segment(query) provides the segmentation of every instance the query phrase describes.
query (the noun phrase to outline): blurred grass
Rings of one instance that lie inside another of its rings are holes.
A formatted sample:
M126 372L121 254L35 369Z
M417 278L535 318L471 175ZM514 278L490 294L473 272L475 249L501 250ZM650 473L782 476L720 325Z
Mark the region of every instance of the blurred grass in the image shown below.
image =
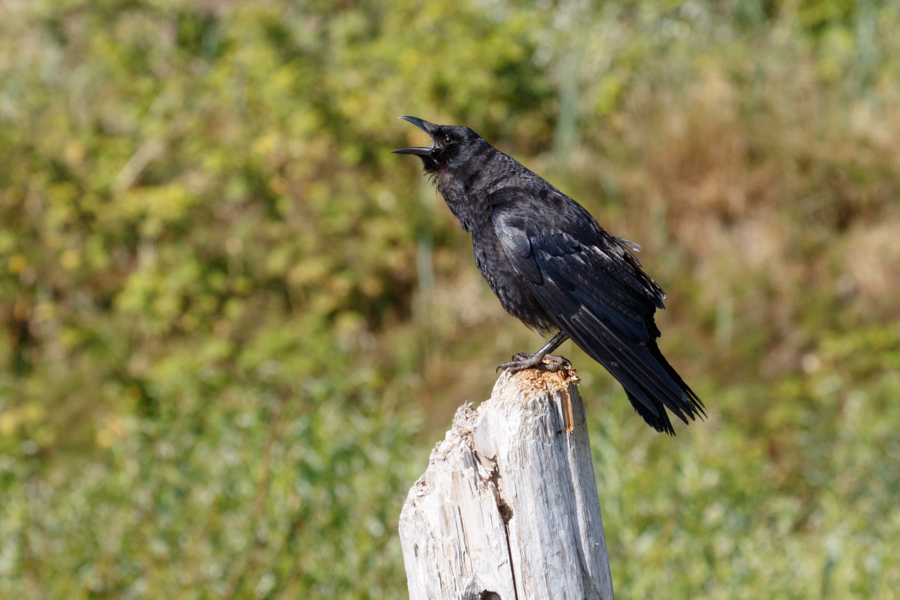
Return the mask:
M620 597L778 598L893 598L900 583L900 448L898 442L900 379L900 203L900 3L865 0L561 3L524 8L505 2L415 3L226 2L40 0L0 4L0 394L0 596L12 598L147 597L404 597L405 579L395 533L400 504L458 403L488 396L496 363L540 340L504 314L474 268L468 240L414 165L387 152L420 136L395 120L401 113L470 126L581 201L613 233L641 242L646 267L670 295L660 319L663 349L710 407L711 419L672 439L655 436L636 418L616 384L577 349L564 346L583 378L616 589Z

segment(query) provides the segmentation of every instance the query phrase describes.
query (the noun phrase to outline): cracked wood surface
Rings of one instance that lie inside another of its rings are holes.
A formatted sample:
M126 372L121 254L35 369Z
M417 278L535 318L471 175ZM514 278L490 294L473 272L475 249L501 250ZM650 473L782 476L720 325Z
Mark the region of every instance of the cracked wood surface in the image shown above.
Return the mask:
M468 403L458 409L451 429L433 451L425 474L412 486L401 513L399 529L411 600L533 600L542 599L613 600L613 593L583 406L577 387L578 380L572 370L553 373L529 370L513 375L504 372L495 385L491 398L475 409Z

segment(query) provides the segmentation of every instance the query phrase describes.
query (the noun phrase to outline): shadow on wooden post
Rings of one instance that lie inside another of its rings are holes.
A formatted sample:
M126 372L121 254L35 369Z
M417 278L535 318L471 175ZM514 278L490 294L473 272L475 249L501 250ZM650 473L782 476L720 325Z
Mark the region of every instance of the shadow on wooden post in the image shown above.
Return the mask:
M412 486L400 517L400 535L411 600L613 600L613 591L582 400L577 391L578 379L573 370L552 373L529 370L514 375L502 374L490 398L475 410L470 403L462 406L455 415L452 428L433 450L426 473Z

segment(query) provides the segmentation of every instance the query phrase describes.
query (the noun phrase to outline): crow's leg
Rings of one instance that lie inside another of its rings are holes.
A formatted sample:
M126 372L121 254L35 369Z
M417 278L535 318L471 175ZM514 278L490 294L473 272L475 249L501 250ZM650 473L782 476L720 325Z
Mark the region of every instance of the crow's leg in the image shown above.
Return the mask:
M536 354L518 353L513 356L511 362L507 362L502 364L497 367L497 371L502 370L508 370L514 373L523 370L531 368L536 368L549 371L556 371L565 368L571 368L571 363L566 359L561 357L549 355L549 353L556 349L564 342L569 339L568 335L560 331L545 345Z

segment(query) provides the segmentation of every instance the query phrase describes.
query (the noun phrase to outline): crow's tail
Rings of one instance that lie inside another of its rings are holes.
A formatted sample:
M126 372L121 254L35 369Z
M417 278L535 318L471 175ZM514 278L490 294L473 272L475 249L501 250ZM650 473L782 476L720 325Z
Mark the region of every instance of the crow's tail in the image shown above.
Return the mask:
M697 418L705 418L706 414L702 401L683 380L660 352L655 340L645 343L624 339L598 320L594 320L591 327L571 327L566 331L575 343L607 369L622 385L633 406L649 425L658 431L674 435L674 430L666 408L686 424Z

